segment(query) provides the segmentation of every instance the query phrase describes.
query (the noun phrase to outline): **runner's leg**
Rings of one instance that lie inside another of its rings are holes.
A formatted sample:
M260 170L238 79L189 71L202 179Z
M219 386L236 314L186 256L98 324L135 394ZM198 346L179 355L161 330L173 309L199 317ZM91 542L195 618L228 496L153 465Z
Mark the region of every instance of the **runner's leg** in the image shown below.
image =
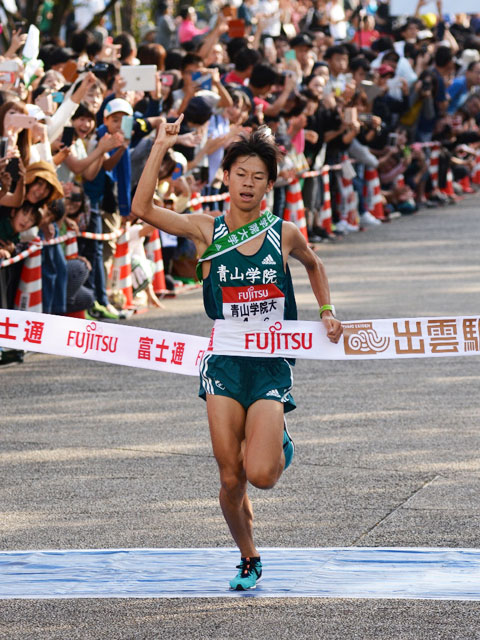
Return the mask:
M243 557L255 557L259 555L255 547L253 539L253 510L246 491L247 481L243 463L242 444L245 438L245 426L246 412L240 403L233 399L225 396L207 394L207 408L213 451L219 468L221 485L219 497L223 514L231 533Z
M284 469L285 459L282 448L284 424L284 408L282 403L272 400L262 399L253 403L248 409L245 428L246 440L244 459L244 464L247 480L256 487L262 489L270 489L276 484Z

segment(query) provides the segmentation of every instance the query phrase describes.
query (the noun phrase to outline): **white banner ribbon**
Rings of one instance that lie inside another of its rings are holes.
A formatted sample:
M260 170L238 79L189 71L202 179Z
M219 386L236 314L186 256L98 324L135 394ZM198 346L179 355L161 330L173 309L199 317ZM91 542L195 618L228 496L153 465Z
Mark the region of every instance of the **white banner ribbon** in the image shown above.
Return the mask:
M199 365L205 351L228 355L299 358L329 360L385 359L480 355L480 316L367 320L343 323L344 335L338 344L330 343L322 322L280 321L270 324L258 321L246 323L216 321L210 340L204 337L67 317L5 309L0 309L0 347L82 358L116 364L198 376Z
M328 340L325 327L322 322L285 321L266 324L259 320L247 324L217 320L212 334L211 347L215 353L248 356L282 357L331 360L382 359L422 357L434 357L480 355L480 316L460 317L389 319L342 322L344 333L339 343L335 344Z

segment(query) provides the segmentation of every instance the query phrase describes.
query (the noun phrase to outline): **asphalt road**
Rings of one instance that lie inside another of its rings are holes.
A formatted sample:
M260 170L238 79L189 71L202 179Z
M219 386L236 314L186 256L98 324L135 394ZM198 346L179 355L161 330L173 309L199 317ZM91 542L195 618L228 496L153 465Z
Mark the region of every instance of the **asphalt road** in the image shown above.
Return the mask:
M154 547L232 547L217 501L217 473L209 442L204 405L197 397L197 381L193 378L38 354L0 372L0 547L5 550L24 549ZM273 492L251 491L256 513L256 544L267 547L381 546L480 547L480 509L478 439L479 415L478 405L479 357L345 362L299 361L295 369L295 397L299 407L289 423L297 445L295 461ZM295 599L215 599L101 600L0 600L0 638L9 639L232 639L237 638L406 639L439 640L480 638L478 603L446 601ZM480 305L479 196L464 199L459 205L420 213L318 248L329 274L333 300L341 320L377 318L479 314ZM211 324L203 315L200 291L167 301L165 310L135 317L132 324L207 335ZM316 320L316 308L301 267L292 265L301 318Z

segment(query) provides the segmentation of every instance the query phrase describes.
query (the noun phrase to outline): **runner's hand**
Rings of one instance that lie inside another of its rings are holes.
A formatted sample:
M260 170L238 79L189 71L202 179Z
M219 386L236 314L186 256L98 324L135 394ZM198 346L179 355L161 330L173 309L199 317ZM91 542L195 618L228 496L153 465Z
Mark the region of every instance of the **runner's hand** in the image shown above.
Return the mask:
M183 114L181 114L174 123L161 122L158 128L155 144L160 144L169 148L174 146L176 142L180 129L181 122L183 121Z
M330 312L326 311L322 314L322 321L327 331L327 336L330 341L334 343L338 343L343 333L343 328L341 322L334 317Z

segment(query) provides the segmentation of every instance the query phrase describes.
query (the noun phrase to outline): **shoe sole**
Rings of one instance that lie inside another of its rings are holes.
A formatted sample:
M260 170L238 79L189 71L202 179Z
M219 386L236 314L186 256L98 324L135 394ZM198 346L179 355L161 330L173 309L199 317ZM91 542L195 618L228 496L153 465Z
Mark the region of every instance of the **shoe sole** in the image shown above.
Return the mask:
M231 587L230 586L230 590L239 591L244 591L251 590L255 589L258 583L262 580L262 576L260 576L257 580L255 584L251 587L249 587L245 588L240 585L237 585L235 588Z

